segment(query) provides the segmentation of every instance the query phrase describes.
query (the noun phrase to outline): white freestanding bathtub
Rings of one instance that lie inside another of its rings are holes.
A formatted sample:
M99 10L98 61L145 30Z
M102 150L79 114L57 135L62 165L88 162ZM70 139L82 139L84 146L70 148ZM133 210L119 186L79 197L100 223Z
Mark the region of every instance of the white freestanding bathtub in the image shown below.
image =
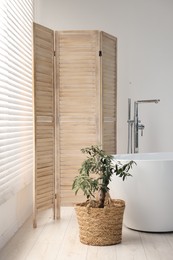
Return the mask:
M132 175L132 177L127 177L124 182L121 178L113 175L112 180L109 186L110 188L110 194L112 198L116 198L125 199L126 205L124 216L124 224L128 227L132 229L143 231L154 232L166 232L173 231L173 153L144 153L142 154L133 154L115 155L114 157L115 159L124 163L130 160L134 160L138 164L133 166L133 168L130 172Z

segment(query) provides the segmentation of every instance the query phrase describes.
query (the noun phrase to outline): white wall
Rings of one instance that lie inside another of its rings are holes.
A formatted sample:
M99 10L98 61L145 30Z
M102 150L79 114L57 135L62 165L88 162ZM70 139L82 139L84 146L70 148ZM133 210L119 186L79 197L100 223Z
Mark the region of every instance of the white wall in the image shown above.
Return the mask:
M21 190L16 193L8 200L2 204L0 206L0 250L15 233L32 213L32 193L33 195L32 189L33 187L32 182L25 187Z
M173 94L173 53L172 49L173 43L173 17L172 13L173 7L173 0L167 0L104 0L36 0L35 13L35 21L54 30L91 29L102 30L114 35L118 38L118 152L127 152L127 100L130 96L133 101L140 99L153 99L158 98L162 101L158 104L141 104L139 110L140 118L145 126L144 137L140 138L140 152L168 151L173 151L173 139L171 134L173 126L173 120L171 114L173 110L173 104L172 100Z

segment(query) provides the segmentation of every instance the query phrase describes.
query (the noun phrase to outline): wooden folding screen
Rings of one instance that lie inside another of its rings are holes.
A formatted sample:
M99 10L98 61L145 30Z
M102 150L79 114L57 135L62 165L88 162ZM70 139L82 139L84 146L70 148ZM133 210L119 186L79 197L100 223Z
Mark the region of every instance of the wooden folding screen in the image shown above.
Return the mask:
M98 31L57 31L55 37L55 50L56 56L54 56L54 40L53 31L42 26L34 24L34 57L35 115L35 197L35 218L34 225L36 225L36 213L40 210L49 208L53 208L55 217L55 209L58 217L60 213L60 205L68 206L84 200L83 195L75 196L72 190L72 185L74 178L77 174L85 155L81 154L81 148L96 144L101 145L106 152L111 153L116 153L116 81L116 62L117 42L116 38L106 33ZM56 79L55 90L53 82L55 77ZM55 195L57 203L55 208Z
M55 218L55 99L54 76L54 32L49 29L37 24L34 24L33 31L33 36L34 42L33 46L34 58L34 103L35 125L34 127L35 131L35 156L34 197L34 219L33 224L35 228L37 224L36 218L37 212L44 209L53 208L53 215Z

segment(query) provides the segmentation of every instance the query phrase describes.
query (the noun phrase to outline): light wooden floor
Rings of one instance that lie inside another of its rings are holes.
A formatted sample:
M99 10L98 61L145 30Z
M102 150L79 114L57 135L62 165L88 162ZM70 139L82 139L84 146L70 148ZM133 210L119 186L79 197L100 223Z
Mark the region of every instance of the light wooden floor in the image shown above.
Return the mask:
M173 260L173 233L162 233L162 234L138 232L123 227L123 236L122 243L117 245L101 247L93 246L88 246L80 243L78 235L78 227L74 210L73 208L62 208L61 213L61 219L55 221L50 217L51 212L49 211L39 216L38 225L37 229L32 229L32 218L30 218L9 242L0 252L0 260L75 260Z

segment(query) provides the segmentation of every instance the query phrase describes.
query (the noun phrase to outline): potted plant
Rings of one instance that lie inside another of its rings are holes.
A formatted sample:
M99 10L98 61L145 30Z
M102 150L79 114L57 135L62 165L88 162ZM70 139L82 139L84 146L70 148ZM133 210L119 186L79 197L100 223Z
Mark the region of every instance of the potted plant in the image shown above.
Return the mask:
M76 204L75 207L77 218L79 224L80 240L82 243L90 245L110 245L120 243L122 239L122 229L123 215L125 207L125 202L120 199L111 199L109 195L109 188L108 186L112 175L115 174L119 177L121 177L124 182L127 176L132 176L129 172L135 162L131 160L123 165L121 162L115 162L112 155L106 154L104 150L103 150L97 146L93 146L81 149L82 153L86 154L87 156L86 160L84 160L79 171L79 175L75 177L72 187L76 195L81 189L86 197L86 202Z

